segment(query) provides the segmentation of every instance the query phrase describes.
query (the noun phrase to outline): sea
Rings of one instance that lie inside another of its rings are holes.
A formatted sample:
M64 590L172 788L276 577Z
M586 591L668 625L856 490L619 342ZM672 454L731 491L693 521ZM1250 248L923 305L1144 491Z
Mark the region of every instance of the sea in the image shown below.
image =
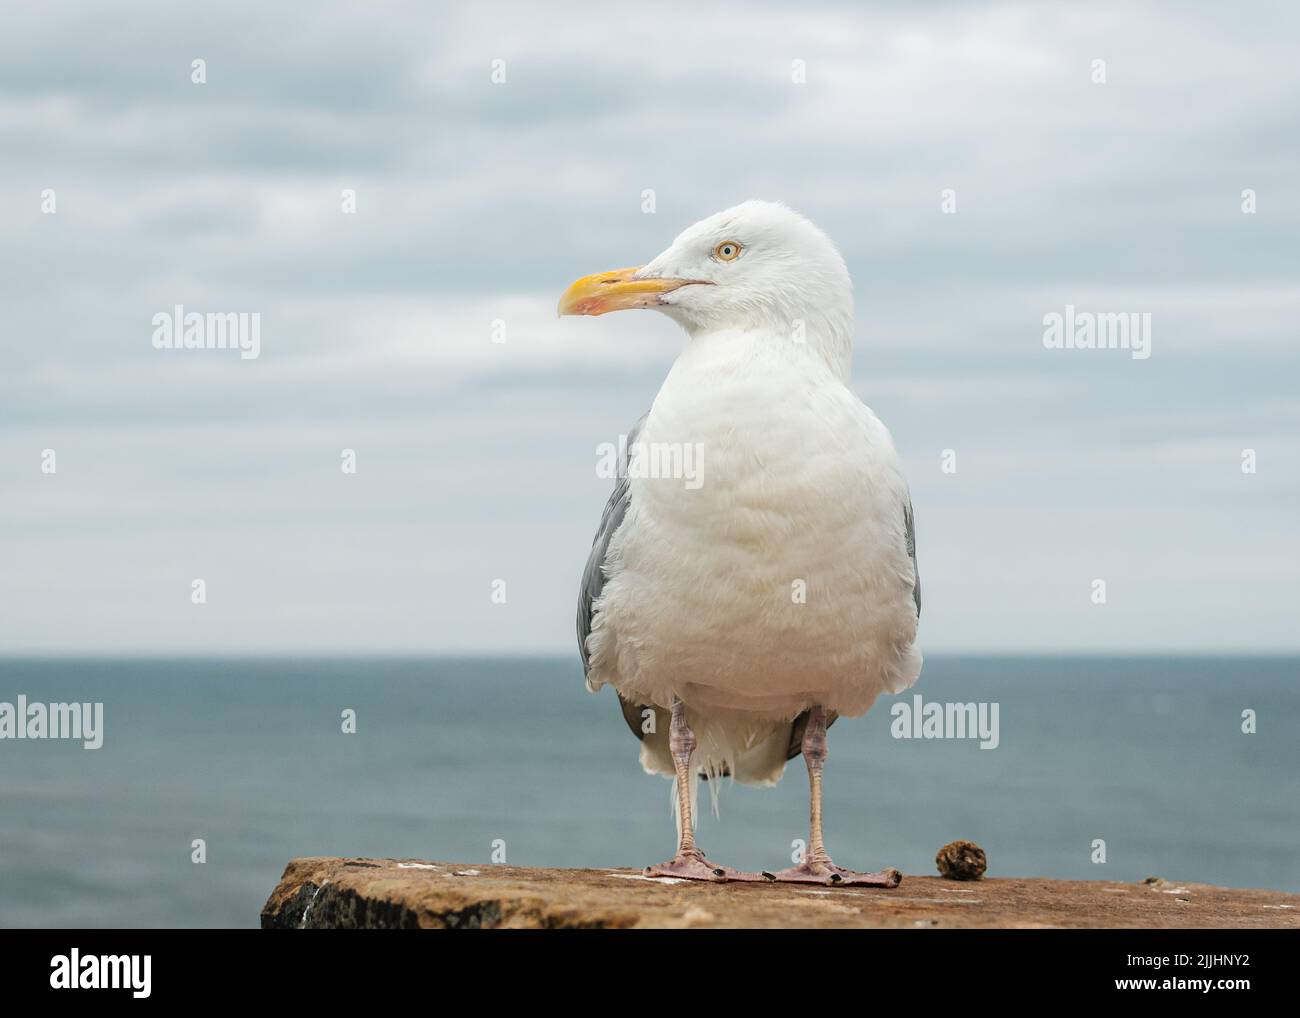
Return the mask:
M0 738L0 927L251 927L291 857L380 856L484 865L637 867L670 858L674 845L669 781L643 773L612 689L589 695L574 658L326 659L282 657L258 659L0 659L0 701L103 703L102 747L69 740ZM830 730L824 789L828 848L842 866L933 874L937 849L955 839L972 839L986 850L989 875L1137 881L1146 877L1300 891L1300 658L945 657L934 655L913 690L880 700L865 718L839 719ZM719 782L717 815L704 803L696 838L714 860L754 870L786 866L807 832L807 774L797 758L774 789ZM957 726L958 716L996 720L996 739Z

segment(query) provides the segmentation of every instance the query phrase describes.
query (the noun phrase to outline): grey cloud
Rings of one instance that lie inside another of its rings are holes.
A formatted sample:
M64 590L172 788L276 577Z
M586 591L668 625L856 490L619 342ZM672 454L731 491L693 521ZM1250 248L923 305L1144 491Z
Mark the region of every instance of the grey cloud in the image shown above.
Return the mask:
M1154 4L1048 8L1019 4L660 5L645 24L620 10L546 5L138 4L9 5L0 35L0 297L0 477L1 599L17 608L0 625L0 649L568 649L572 586L605 493L592 468L595 444L621 432L648 406L681 338L658 318L541 325L560 289L576 275L650 258L694 219L749 197L781 198L819 220L842 247L855 279L860 321L855 384L893 430L910 470L927 588L926 646L937 648L1075 647L1213 646L1295 648L1294 628L1275 607L1294 577L1295 437L1300 204L1294 194L1300 73L1291 50L1300 15L1273 5ZM248 366L208 353L167 357L148 347L150 315L170 305L263 312L264 358ZM1064 306L1154 313L1154 357L1043 350L1041 317ZM173 588L200 569L220 569L218 623L193 617ZM1127 607L1100 620L1078 593L1097 568L1113 572ZM508 625L473 593L498 573L514 578ZM336 456L356 446L362 471L341 488ZM494 352L485 335L498 314L510 319L510 342ZM1244 478L1237 462L1243 447L1260 450L1260 474ZM57 479L36 471L44 447L59 449ZM208 59L209 85L189 84L191 58ZM939 474L938 453L956 447L959 474ZM357 189L359 214L339 214L341 188ZM58 189L59 214L39 214L44 187ZM958 190L958 214L938 213L944 187ZM1259 214L1241 215L1239 193L1257 190ZM1109 62L1105 86L1087 81L1095 57ZM789 83L793 58L807 60L808 84ZM494 58L507 60L508 85L487 79ZM640 213L642 189L655 189L657 214Z

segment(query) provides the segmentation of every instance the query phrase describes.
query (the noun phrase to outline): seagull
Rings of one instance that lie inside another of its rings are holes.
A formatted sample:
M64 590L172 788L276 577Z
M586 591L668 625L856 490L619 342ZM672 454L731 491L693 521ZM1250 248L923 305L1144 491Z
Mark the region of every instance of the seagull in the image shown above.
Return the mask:
M645 868L645 876L715 881L778 881L895 887L902 877L895 868L859 873L835 865L823 842L822 782L829 726L840 716L860 717L882 693L900 693L918 678L923 660L916 644L920 602L911 498L889 431L850 388L854 310L850 274L835 245L815 224L781 203L749 201L696 222L646 265L583 276L559 300L560 315L599 315L623 309L653 308L677 322L689 337L645 416L632 428L581 581L576 622L588 690L615 687L627 725L639 739L642 768L673 778L678 845L672 861ZM715 804L718 778L771 786L801 753L810 783L810 835L801 863L776 873L749 873L709 861L694 838L698 781L708 780Z

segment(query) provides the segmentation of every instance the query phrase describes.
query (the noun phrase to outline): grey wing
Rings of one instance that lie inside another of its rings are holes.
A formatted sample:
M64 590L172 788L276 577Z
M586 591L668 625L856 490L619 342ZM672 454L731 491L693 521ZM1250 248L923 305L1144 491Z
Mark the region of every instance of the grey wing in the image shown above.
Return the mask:
M596 602L603 590L607 577L605 568L608 552L613 536L624 521L630 499L630 483L627 473L627 462L620 462L615 486L606 505L583 572L578 595L577 614L577 636L585 675L589 672L590 664L586 641L591 632ZM627 725L638 738L642 738L641 721L644 706L624 700L620 694L620 705ZM629 450L637 440L647 417L643 416L631 429L626 439Z
M913 565L914 577L913 599L915 604L918 618L921 612L921 588L917 563L914 515L911 500L909 495L904 511L904 517L906 541L906 549Z
M914 516L910 494L903 508L906 548L907 553L913 565L914 577L913 598L919 619L921 606L921 589L917 565ZM792 759L800 754L802 740L809 716L806 710L792 721L790 737L787 748L787 759ZM829 713L827 727L834 723L837 715Z

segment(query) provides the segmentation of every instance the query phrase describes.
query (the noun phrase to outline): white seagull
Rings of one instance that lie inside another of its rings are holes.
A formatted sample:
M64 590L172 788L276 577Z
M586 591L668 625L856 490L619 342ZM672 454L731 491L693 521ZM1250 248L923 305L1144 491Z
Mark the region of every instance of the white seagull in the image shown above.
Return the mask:
M583 277L558 302L561 315L596 315L629 308L654 308L680 323L689 337L648 412L628 434L628 454L605 510L583 575L578 606L579 639L589 690L614 685L627 723L640 739L643 768L675 778L678 849L673 861L645 869L646 875L720 881L773 879L809 883L897 886L898 870L858 873L833 864L822 836L822 780L827 728L838 716L864 715L881 693L898 693L915 682L923 662L916 644L920 599L910 494L889 431L852 391L850 371L854 314L850 275L833 242L809 220L781 204L752 200L697 222L647 265ZM801 751L810 774L811 830L804 862L775 874L746 873L709 861L693 840L696 793L700 777L772 785Z

